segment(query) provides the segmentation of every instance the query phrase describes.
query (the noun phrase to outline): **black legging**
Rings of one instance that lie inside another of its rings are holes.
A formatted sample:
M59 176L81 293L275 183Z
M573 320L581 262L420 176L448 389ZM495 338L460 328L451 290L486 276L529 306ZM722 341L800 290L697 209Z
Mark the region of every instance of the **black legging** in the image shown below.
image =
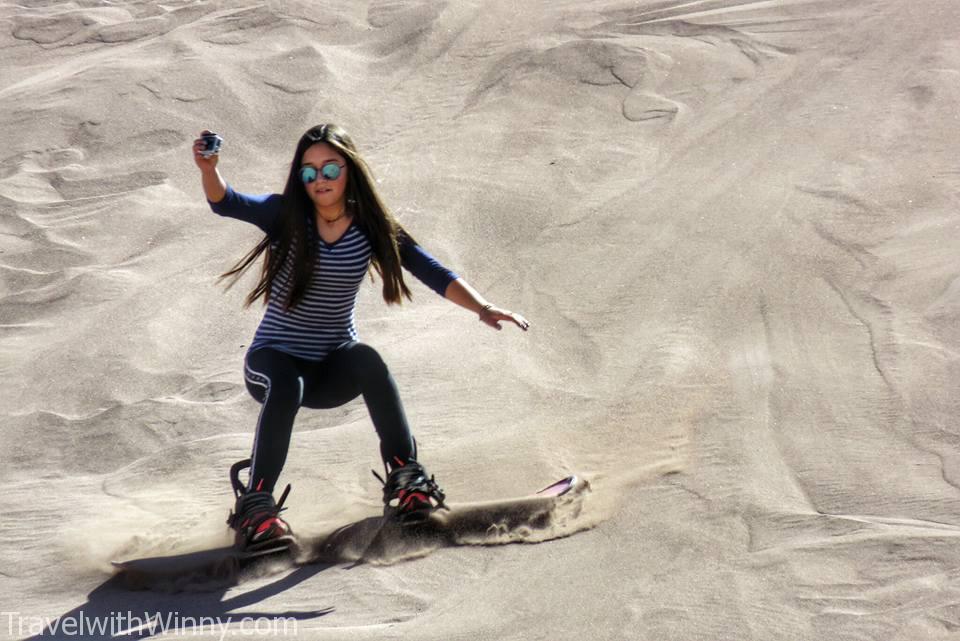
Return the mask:
M341 406L362 394L380 441L381 456L385 462L406 461L415 456L414 444L395 382L378 353L368 345L356 342L350 342L334 350L322 361L310 361L268 348L257 349L247 355L245 371L246 388L262 406L254 440L249 489L272 492L285 462L290 443L294 420L300 406L317 409L325 409Z

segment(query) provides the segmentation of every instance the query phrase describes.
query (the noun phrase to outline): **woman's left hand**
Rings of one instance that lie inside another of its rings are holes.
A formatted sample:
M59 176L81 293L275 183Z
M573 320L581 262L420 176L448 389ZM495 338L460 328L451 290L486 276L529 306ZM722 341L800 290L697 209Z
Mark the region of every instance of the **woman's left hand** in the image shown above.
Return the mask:
M498 330L502 329L500 322L505 321L512 322L525 331L529 330L530 324L523 316L504 309L491 305L483 307L479 313L479 317L480 321Z

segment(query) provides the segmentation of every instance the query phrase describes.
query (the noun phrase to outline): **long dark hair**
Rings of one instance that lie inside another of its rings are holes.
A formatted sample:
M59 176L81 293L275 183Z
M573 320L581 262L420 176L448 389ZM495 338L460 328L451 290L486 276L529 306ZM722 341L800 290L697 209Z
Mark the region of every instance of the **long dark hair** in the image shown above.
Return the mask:
M342 155L347 165L347 182L345 194L349 211L354 216L354 222L368 238L372 247L371 267L383 280L382 295L387 304L401 304L403 297L411 299L411 293L403 279L399 247L401 236L409 237L392 215L378 192L369 167L357 151L352 139L342 127L332 124L314 126L300 137L282 196L281 217L278 230L264 237L247 255L221 276L219 280L230 279L227 288L231 287L260 255L264 255L259 282L246 298L247 307L262 296L265 304L269 299L277 276L285 263L292 262L292 282L287 289L283 306L288 310L296 306L307 290L316 258L314 206L299 175L303 154L312 144L327 143Z

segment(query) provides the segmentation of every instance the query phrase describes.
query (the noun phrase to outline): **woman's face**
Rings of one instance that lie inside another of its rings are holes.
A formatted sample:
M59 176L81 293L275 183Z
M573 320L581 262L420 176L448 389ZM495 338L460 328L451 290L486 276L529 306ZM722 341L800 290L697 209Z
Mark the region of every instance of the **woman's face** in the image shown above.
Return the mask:
M307 193L318 209L329 209L342 208L344 204L347 181L347 164L343 156L327 143L317 143L310 146L304 153L301 160L301 177L303 168L310 167L315 170L316 179L308 183L304 181L304 187ZM339 169L339 176L335 179L327 179L323 174L331 172L332 168L324 170L324 166L330 163L337 165Z

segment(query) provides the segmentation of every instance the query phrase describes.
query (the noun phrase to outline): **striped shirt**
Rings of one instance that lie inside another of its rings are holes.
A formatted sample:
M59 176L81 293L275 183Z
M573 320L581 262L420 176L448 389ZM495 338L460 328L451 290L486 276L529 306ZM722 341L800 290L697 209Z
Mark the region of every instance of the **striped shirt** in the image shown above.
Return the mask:
M249 351L267 347L309 360L322 360L332 351L344 343L358 340L355 310L359 288L370 266L372 250L368 237L353 221L344 234L333 243L324 242L316 231L312 235L317 247L316 260L310 281L302 300L288 312L283 304L292 282L293 258L288 257L272 284L266 311L257 330ZM277 232L283 196L275 194L253 196L237 192L228 186L226 196L219 202L209 204L215 213L254 224L270 236ZM405 235L401 235L399 248L402 266L441 296L457 275L444 267Z

